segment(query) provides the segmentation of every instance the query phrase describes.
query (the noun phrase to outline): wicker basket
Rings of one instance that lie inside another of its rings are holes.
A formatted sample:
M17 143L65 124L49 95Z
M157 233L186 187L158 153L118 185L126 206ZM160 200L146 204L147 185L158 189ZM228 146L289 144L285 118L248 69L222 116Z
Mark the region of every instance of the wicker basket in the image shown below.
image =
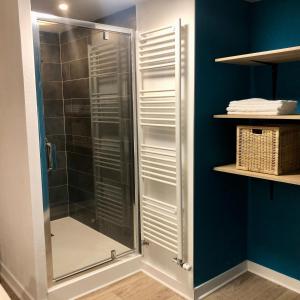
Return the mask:
M282 125L277 126L237 126L237 158L236 165L237 169L245 170L267 174L278 175L288 173L300 169L300 126Z

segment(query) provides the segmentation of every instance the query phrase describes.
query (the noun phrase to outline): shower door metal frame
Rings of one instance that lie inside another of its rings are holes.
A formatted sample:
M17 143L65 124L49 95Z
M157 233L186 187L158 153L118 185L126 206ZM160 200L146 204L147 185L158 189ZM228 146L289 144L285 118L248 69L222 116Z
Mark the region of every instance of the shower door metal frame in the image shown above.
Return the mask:
M38 101L37 106L42 105L43 96L42 92L40 62L40 53L39 30L37 24L38 21L43 21L57 23L70 26L87 28L97 30L119 33L128 34L130 38L131 73L132 91L132 113L133 119L134 171L134 182L135 186L134 191L133 207L134 225L134 249L123 254L118 255L117 259L132 253L140 253L140 236L139 213L139 200L138 157L138 148L137 117L136 77L135 50L135 31L132 29L109 25L74 19L70 18L60 17L53 15L36 12L32 12L32 18L34 42L35 54L36 76L36 85ZM43 200L44 218L44 224L45 236L47 267L48 286L51 287L58 280L64 279L90 269L110 262L113 263L113 259L107 259L97 263L61 277L57 279L53 279L51 238L50 229L50 214L49 197L45 195ZM39 120L40 126L42 126L40 136L40 150L43 146L43 135L45 135L44 127L42 124L41 113L39 113ZM46 179L43 185L43 193L44 195L48 193L48 183ZM45 165L43 161L45 155L41 155L42 167Z

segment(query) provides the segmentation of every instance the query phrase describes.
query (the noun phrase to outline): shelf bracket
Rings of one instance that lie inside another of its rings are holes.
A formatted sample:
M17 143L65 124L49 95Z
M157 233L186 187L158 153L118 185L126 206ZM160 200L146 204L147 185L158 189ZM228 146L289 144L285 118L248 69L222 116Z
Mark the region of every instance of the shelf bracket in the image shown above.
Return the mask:
M278 74L278 64L276 63L271 63L267 62L257 61L254 60L253 62L264 65L271 66L272 70L272 99L275 100L277 96L277 92Z

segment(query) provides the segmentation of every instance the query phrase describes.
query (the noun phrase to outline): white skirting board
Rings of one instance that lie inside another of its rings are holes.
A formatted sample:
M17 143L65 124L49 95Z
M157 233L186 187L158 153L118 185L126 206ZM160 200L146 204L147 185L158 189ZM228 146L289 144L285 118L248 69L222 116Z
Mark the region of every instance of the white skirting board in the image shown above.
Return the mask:
M217 290L228 283L241 275L246 272L247 272L247 262L245 261L221 274L202 284L195 288L194 295L194 299L202 299L206 297L210 294Z
M240 264L208 281L202 284L195 288L195 293L194 299L202 299L206 297L210 294L219 289L244 273L248 271L268 280L273 282L295 292L300 293L300 281L293 278L280 273L250 261L245 261Z
M12 290L20 299L25 300L34 300L34 298L30 295L26 289L18 280L8 269L3 263L0 263L0 276L2 279ZM1 292L0 291L0 296L1 296ZM1 300L3 299L0 297Z
M273 270L260 265L250 261L247 261L247 267L248 271L266 279L293 291L294 291L300 294L300 281Z

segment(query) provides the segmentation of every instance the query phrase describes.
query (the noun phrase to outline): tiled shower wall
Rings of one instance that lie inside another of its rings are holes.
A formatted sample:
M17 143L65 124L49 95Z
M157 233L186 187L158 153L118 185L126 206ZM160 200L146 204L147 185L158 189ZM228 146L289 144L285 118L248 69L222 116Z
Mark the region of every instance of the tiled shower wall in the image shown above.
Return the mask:
M49 189L50 215L52 220L70 215L90 226L94 226L95 217L93 166L89 88L88 60L87 55L88 37L91 30L77 29L60 33L40 32L41 54L41 64L43 83L44 109L46 133L47 140L56 145L57 155L57 169L48 173Z
M90 226L95 227L96 213L94 195L93 152L92 154L91 120L89 90L88 48L89 38L92 30L81 28L63 32L61 35L61 53L63 84L63 94L65 105L65 118L67 143L68 171L69 204L71 216Z
M69 208L68 203L68 188L66 164L66 143L64 117L64 104L62 90L62 78L60 52L59 34L47 32L40 32L41 63L41 67L43 82L44 112L45 120L46 137L48 141L56 145L57 155L57 169L48 173L49 189L49 197L51 220L67 216Z

